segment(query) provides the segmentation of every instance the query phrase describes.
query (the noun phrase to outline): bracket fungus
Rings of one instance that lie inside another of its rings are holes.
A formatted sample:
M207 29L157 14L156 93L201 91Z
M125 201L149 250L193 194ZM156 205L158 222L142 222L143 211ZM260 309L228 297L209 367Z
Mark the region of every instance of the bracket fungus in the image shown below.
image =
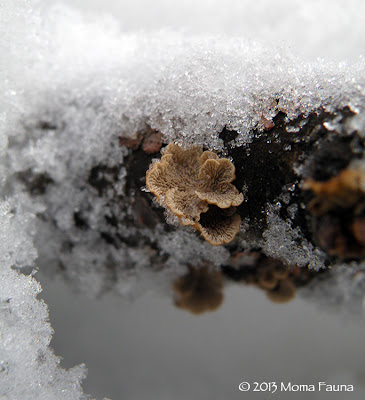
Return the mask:
M231 182L235 179L235 168L231 161L224 158L220 159L215 153L208 151L203 151L198 145L185 149L171 142L166 148L164 154L159 162L152 164L146 175L146 183L148 188L156 197L160 204L165 204L179 219L180 224L184 226L191 226L201 232L205 240L216 246L231 242L240 230L241 219L235 209L243 202L243 196Z

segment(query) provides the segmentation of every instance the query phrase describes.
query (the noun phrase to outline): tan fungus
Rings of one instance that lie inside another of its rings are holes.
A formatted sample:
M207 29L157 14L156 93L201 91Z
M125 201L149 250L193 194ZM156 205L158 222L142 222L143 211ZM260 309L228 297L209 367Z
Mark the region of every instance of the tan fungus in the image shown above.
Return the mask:
M363 258L365 254L365 219L364 215L365 207L365 171L359 166L353 167L342 170L339 174L324 182L318 182L308 178L304 183L303 188L312 191L314 196L309 202L307 206L308 210L317 218L315 222L315 237L320 247L328 254L337 256L341 258Z
M199 147L195 146L185 149L171 142L166 148L164 154L159 162L154 163L146 175L146 183L148 188L157 198L160 203L164 202L169 209L178 217L181 225L189 225L200 231L205 239L213 245L220 245L232 241L239 231L241 219L234 208L243 202L243 196L231 182L235 179L235 167L229 159L220 159L214 152L204 151Z
M316 195L308 205L308 207L311 212L316 215L322 215L331 210L338 207L349 208L354 206L360 199L364 199L365 195L365 173L362 169L359 168L355 169L346 169L340 172L339 174L324 182L319 182L312 179L308 179L304 182L303 187L304 190L310 190Z
M287 279L283 279L278 282L278 286L273 290L271 290L267 291L267 295L269 299L273 302L278 303L285 303L289 302L294 298L296 293L296 289L295 285L291 280Z
M223 301L223 281L222 274L217 271L212 271L204 267L200 268L190 268L189 273L179 278L174 282L173 287L175 294L175 305L180 308L189 311L194 314L200 314L209 311L213 311L219 308Z

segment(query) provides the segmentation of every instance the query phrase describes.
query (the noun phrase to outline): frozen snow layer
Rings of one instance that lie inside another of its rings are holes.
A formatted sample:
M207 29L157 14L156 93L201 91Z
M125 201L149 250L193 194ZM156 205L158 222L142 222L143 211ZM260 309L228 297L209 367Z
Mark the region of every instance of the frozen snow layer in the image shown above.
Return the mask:
M31 122L30 112L43 112L44 119L65 122L74 139L68 142L86 152L96 151L95 157L102 157L101 152L105 153L105 142L114 134L131 135L146 122L163 133L165 142L176 140L201 143L213 148L222 148L218 135L224 126L239 131L237 142L241 144L250 140L253 128L262 128L265 120L269 120L280 110L288 114L289 118L322 107L335 107L350 104L354 107L363 104L364 86L364 63L360 51L352 62L320 60L308 61L296 55L283 43L268 44L255 38L240 37L191 35L162 30L151 33L123 33L116 19L88 17L62 6L32 11L23 6L3 25L16 25L5 36L3 46L10 69L6 71L7 80L5 87L9 105L7 118L17 110L28 111L26 119ZM53 139L39 138L40 143L34 143L34 156L40 157L39 146L46 145L50 159L57 159L62 147L55 145ZM12 133L19 141L25 134L14 128ZM24 22L24 13L29 17Z
M357 56L359 48L363 50L363 44L365 17L365 5L362 0L352 0L345 2L338 0L278 0L273 3L268 0L227 0L223 2L219 0L187 0L172 3L168 0L155 0L152 8L150 0L121 1L105 0L64 0L69 4L87 12L112 13L119 21L124 31L146 30L151 31L165 27L179 28L191 33L200 34L227 34L231 36L239 36L266 42L272 44L284 41L289 44L294 52L305 54L309 56L329 56L339 58Z
M49 345L53 331L48 321L48 312L46 304L36 298L41 289L32 275L24 275L15 270L18 265L32 265L36 256L36 252L32 244L31 237L28 232L30 215L18 208L13 214L10 209L10 204L6 202L0 202L0 345L0 398L5 399L38 399L47 400L51 399L74 400L82 398L81 380L85 377L85 366L78 366L67 371L59 367L59 358L55 356Z

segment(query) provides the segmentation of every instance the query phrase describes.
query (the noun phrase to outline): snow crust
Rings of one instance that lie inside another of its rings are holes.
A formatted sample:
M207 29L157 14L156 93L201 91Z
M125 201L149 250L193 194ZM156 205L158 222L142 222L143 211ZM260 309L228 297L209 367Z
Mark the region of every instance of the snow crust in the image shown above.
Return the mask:
M82 398L81 382L85 375L86 369L82 364L67 371L59 367L60 358L55 356L49 345L53 331L48 321L48 310L46 304L36 298L42 288L32 275L21 274L16 268L20 265L33 265L37 254L30 238L30 226L35 216L19 208L12 212L10 204L3 200L0 204L0 315L1 322L0 329L0 394L2 399L61 399L70 400Z
M52 330L49 324L47 306L36 298L41 288L33 276L19 273L17 267L34 266L38 251L40 268L56 268L53 260L61 261L78 288L85 288L89 295L96 296L111 287L120 294L134 297L154 281L156 287L164 287L165 278L147 273L151 258L150 249L122 247L115 249L101 242L98 234L105 226L104 215L115 211L110 199L124 195L126 174L123 164L127 151L118 145L118 136L131 137L148 125L162 133L164 142L196 143L221 153L223 146L219 134L225 126L239 132L235 145L240 146L252 140L255 128L258 132L281 110L289 119L323 108L330 111L347 105L358 113L344 132L364 128L364 87L365 79L363 3L352 1L343 9L342 2L308 2L278 1L273 8L262 1L253 2L233 1L223 9L219 1L181 2L183 22L160 0L151 10L164 10L162 27L147 11L149 2L140 0L134 9L130 4L119 10L122 23L110 16L86 12L86 3L77 2L85 9L77 10L61 4L55 5L40 1L10 0L0 5L0 130L2 202L0 208L1 315L0 392L4 399L77 399L83 396L80 384L86 373L82 365L66 371L59 367L59 361L49 346ZM147 231L142 235L158 242L174 275L188 258L202 262L209 257L219 267L229 256L225 248L210 250L186 230L161 237L158 226L154 233ZM313 268L321 267L322 254L308 245L299 246L295 242L298 232L291 230L290 223L279 219L273 208L268 205L268 228L263 246L268 254L277 254L300 265L310 256ZM119 169L117 184L102 196L85 184L91 168L96 165ZM44 194L29 197L15 177L28 170L44 176L53 182ZM84 232L74 227L74 213L82 212L91 229ZM332 57L317 59L308 55L333 55L334 49L348 58L338 61ZM117 227L115 233L123 237L133 236L133 230ZM103 266L121 262L123 266L115 272L107 272ZM134 24L129 17L139 12L141 4L145 10ZM190 19L188 6L197 8ZM73 242L73 248L65 252L65 245ZM97 9L101 4L94 1L90 7ZM129 211L122 208L119 212L128 216ZM350 27L353 40L347 39Z

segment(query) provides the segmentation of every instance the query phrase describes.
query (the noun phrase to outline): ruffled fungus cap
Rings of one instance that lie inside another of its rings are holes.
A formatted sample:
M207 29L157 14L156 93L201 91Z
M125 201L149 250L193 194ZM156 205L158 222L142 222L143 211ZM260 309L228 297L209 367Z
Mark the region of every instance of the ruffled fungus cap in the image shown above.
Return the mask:
M204 151L196 145L186 149L172 143L166 147L165 152L160 161L152 165L146 176L146 183L148 188L156 197L159 202L165 204L179 219L181 225L189 225L200 231L205 239L213 245L220 245L232 241L239 231L241 221L240 216L236 213L236 209L243 201L243 196L231 182L235 179L235 167L229 159L220 159L214 152Z

